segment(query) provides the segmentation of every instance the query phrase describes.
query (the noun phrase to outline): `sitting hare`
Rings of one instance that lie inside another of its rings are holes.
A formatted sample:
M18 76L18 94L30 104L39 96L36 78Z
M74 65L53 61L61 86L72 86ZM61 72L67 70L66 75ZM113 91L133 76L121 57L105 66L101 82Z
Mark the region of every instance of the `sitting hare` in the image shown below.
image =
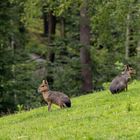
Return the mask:
M111 93L114 94L118 93L124 90L128 91L127 90L128 84L129 79L131 79L131 75L134 74L135 74L135 70L131 67L130 67L127 65L126 64L124 71L119 75L114 78L111 83L110 88Z

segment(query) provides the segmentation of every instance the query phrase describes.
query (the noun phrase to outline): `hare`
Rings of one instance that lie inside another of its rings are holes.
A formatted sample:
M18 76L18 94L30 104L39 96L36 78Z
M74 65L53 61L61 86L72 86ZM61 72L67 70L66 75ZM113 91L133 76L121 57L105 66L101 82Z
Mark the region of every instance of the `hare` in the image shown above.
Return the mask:
M129 79L131 79L131 75L134 74L135 74L135 70L131 67L130 67L127 65L125 65L125 69L124 70L121 74L114 78L112 82L111 81L110 90L112 94L114 94L118 93L124 90L126 90L127 92L128 84Z
M41 85L39 86L38 91L42 93L44 99L48 104L48 111L52 110L51 109L51 105L53 104L57 104L56 105L60 106L60 108L69 107L71 107L71 102L69 97L63 93L62 92L54 91L49 90L49 86L47 80L43 80Z

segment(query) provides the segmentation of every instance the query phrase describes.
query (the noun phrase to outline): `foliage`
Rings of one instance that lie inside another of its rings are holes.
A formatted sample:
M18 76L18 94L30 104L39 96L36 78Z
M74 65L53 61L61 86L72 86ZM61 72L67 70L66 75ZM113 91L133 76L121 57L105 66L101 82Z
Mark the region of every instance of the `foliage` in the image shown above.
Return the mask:
M12 104L13 101L11 97L12 96L14 95L10 92L7 91L10 91L12 87L10 82L8 81L11 81L13 77L12 68L14 62L12 61L14 57L13 54L13 50L10 43L10 39L13 34L16 35L17 31L17 28L13 25L18 23L17 22L14 18L11 18L10 13L14 16L15 13L11 10L14 10L14 8L12 4L11 5L9 1L2 1L0 5L1 7L5 7L4 8L0 8L0 28L0 66L0 85L1 103L0 108L1 111L5 110L5 106L8 106L8 109L11 105L12 106L13 109L14 107Z
M64 38L66 39L62 39L58 38L54 43L53 48L55 51L55 59L56 59L54 63L49 63L48 62L47 67L49 67L48 71L48 75L47 77L48 81L50 80L50 85L51 89L58 90L65 92L67 95L71 96L75 96L79 94L80 90L81 81L80 74L80 65L79 54L79 50L78 45L75 45L74 39L73 42L70 42L70 39ZM49 79L49 77L53 77L53 82Z
M126 29L127 22L126 19L128 13L131 12L135 14L132 17L130 25L135 32L131 37L132 41L137 42L139 37L138 32L139 24L137 27L137 23L139 23L139 18L138 18L140 14L138 9L138 5L139 5L138 1L128 1L119 0L115 1L95 1L95 4L90 4L90 10L91 22L92 36L91 41L93 45L91 47L91 53L93 65L93 68L94 82L99 81L105 82L109 81L116 75L120 72L123 63L124 64L129 64L133 65L134 69L138 65L137 60L139 58L135 58L135 56L131 56L130 60L125 60L124 54L125 54ZM133 47L137 49L137 43L133 43ZM118 61L121 65L120 67L117 63ZM130 53L132 53L131 48L130 49ZM139 72L138 68L137 69Z
M132 139L139 140L140 134L140 130L138 129L139 125L140 117L139 118L140 112L139 113L140 108L139 99L140 95L139 93L140 81L135 81L130 84L127 92L123 92L119 94L115 95L111 95L108 90L95 94L91 94L78 97L72 99L72 108L60 110L57 106L53 106L51 113L47 111L47 107L43 107L38 109L31 110L30 112L24 112L6 117L0 118L0 139L9 139L13 140L18 139L31 139L44 140L48 139L55 140L62 139L89 140L100 139L104 140L109 139L125 139L130 140Z
M22 3L15 1L2 1L0 5L4 7L0 8L0 39L0 113L8 113L13 112L15 111L18 104L24 104L25 108L28 109L34 106L35 108L37 100L34 98L37 97L33 95L36 89L36 84L31 77L32 77L32 72L33 68L32 64L26 63L28 59L28 56L24 50L25 46L26 39L26 35L24 29L24 24L21 23L20 18Z
M45 78L49 79L49 83L52 90L59 90L64 92L70 96L75 96L83 94L80 89L81 85L81 67L79 59L80 55L79 31L80 27L80 8L83 1L79 0L20 0L1 0L0 7L0 112L13 112L17 109L17 105L23 105L24 109L28 109L40 106L42 103L40 96L37 92L37 88L41 80ZM88 13L90 18L91 36L90 54L92 59L91 66L92 64L93 80L94 88L102 86L104 82L106 83L112 80L121 70L123 64L131 64L136 70L136 79L140 79L140 73L139 54L135 49L139 47L140 37L140 9L139 11L140 4L138 0L114 0L110 1L106 0L102 1L103 0L88 0ZM52 44L53 47L49 47L47 42L48 38L43 36L43 9L46 13L52 10L57 19L56 34ZM129 22L129 27L132 31L130 38L131 39L130 46L130 52L131 54L128 60L125 60L125 49L127 21L127 15L129 14L131 18ZM60 33L61 27L60 20L62 16L65 20L65 37L61 38ZM47 61L48 55L48 51L52 49L55 53L55 62L51 63ZM39 55L39 59L32 59L30 55ZM45 74L39 70L42 68L46 69ZM53 77L53 81L50 80L50 76ZM39 62L40 60L44 62Z

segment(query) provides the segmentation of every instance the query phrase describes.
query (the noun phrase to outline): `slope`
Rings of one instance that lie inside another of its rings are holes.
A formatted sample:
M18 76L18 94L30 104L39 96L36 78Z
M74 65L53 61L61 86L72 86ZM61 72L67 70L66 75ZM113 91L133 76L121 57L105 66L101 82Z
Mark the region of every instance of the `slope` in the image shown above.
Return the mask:
M51 113L47 111L47 107L43 107L26 112L19 113L12 115L0 118L0 140L15 140L19 139L24 140L101 140L117 140L119 139L136 140L140 139L140 104L139 100L140 96L140 82L135 81L129 85L129 90L120 94L116 95L111 95L109 91L107 90L98 93L85 95L80 97L72 98L72 108L60 110L57 106L53 106Z

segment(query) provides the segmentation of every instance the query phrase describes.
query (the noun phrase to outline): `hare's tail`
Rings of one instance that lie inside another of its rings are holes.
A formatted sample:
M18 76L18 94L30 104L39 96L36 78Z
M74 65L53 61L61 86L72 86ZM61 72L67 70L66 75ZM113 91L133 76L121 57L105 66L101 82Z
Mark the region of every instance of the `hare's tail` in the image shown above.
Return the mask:
M66 107L71 107L71 101L68 101L64 103L63 106Z

